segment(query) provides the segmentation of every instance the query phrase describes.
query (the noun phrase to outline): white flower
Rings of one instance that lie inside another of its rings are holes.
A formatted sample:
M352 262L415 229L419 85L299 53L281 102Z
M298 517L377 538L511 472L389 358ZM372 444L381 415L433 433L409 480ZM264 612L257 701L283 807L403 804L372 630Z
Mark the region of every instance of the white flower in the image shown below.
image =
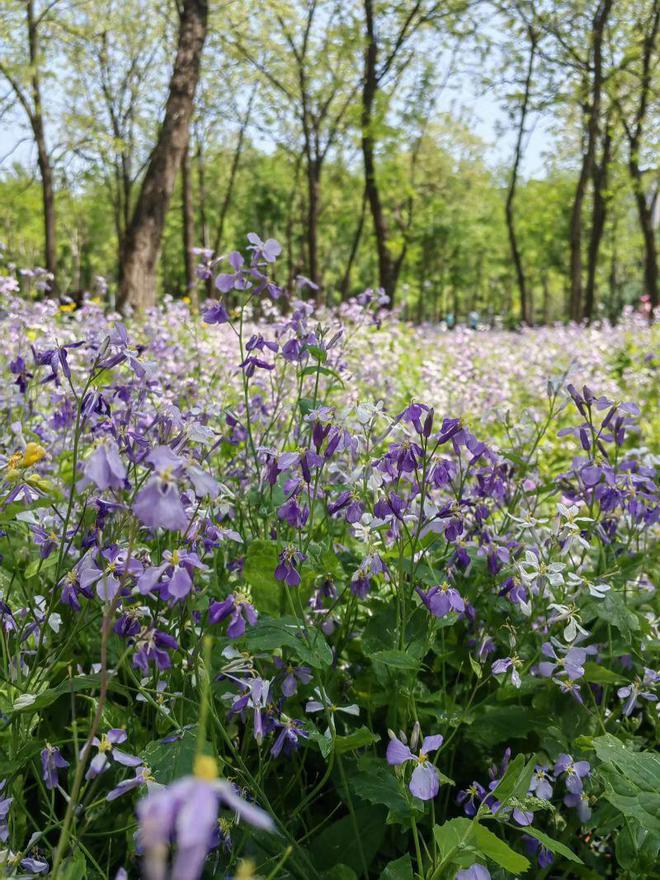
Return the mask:
M603 599L605 595L611 588L609 584L604 584L589 584L588 588L591 596L598 599Z

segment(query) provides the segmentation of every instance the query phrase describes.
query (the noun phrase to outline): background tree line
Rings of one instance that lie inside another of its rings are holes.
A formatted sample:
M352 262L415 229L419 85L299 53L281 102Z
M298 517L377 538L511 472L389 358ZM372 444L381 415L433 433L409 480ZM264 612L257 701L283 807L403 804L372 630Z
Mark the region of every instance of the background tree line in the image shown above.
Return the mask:
M203 0L111 0L102 6L89 0L5 0L0 11L0 112L6 123L23 125L30 152L9 137L0 170L0 230L6 263L43 267L52 275L51 293L109 288L119 306L148 307L160 292L178 296L214 295L212 286L201 290L195 275L195 246L225 253L253 230L279 239L284 249L279 280L293 287L303 277L302 294L333 304L368 286L381 286L411 320L459 319L471 311L529 322L616 316L623 304L644 297L657 306L658 144L658 56L659 0L448 0L266 0L262 3ZM502 137L511 151L494 166L467 115L442 108L442 99L459 79L487 96L503 111ZM552 132L543 175L524 174L529 137L537 124Z

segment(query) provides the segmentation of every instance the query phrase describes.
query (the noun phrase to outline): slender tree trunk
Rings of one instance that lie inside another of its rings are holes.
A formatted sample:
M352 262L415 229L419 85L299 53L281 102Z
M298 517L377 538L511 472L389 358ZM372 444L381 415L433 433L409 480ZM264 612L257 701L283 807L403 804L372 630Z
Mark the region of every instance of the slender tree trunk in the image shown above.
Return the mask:
M350 287L350 282L353 265L356 259L359 248L363 230L366 211L367 198L366 191L364 189L362 198L360 214L357 226L354 235L347 265L340 287L342 302L349 298Z
M209 249L209 233L206 209L207 201L206 174L204 155L201 141L198 141L197 149L195 153L199 196L198 202L199 206L199 225L201 232L201 237L202 245L205 249ZM211 277L206 280L206 294L207 298L213 297L215 288L213 278Z
M307 163L307 236L308 264L309 277L319 289L315 292L318 303L322 296L318 257L318 222L320 206L320 192L321 162L315 158L308 156Z
M174 187L177 171L188 141L188 131L199 74L201 55L206 35L208 12L207 0L184 0L181 13L178 45L163 122L144 179L132 216L126 239L123 275L119 298L119 309L130 307L140 310L154 305L156 297L156 271L166 214Z
M526 323L531 323L531 318L528 303L526 280L517 239L514 216L514 204L525 133L525 127L530 99L537 38L535 32L530 28L528 32L530 43L528 66L527 67L516 142L514 154L514 159L506 202L506 219L511 253L515 269L519 293L521 322Z
M570 247L570 291L568 305L570 320L579 320L582 307L582 240L583 206L586 194L586 189L590 174L590 162L588 154L584 152L571 212L569 237Z
M572 209L570 225L570 282L571 286L570 305L570 317L578 322L582 316L583 279L582 274L582 248L583 208L588 182L592 175L596 146L599 136L603 74L602 47L605 27L614 0L601 0L592 22L591 47L593 77L590 90L590 98L585 98L584 115L586 119L586 143Z
M193 310L198 311L199 305L199 300L195 270L195 257L192 250L195 245L195 224L193 200L192 177L189 146L186 146L182 160L181 168L182 188L182 222L186 291L191 300Z
M609 123L604 137L602 154L600 163L593 162L593 200L591 229L588 252L587 282L585 290L585 298L584 317L588 322L592 321L595 302L597 263L600 247L605 227L608 203L607 189L609 165L611 157L612 136Z
M390 298L390 305L393 305L396 282L395 266L388 244L388 230L385 218L377 180L375 164L374 113L375 101L378 89L377 64L377 54L378 50L374 24L373 0L364 0L366 46L364 50L364 72L362 94L361 123L361 141L363 157L366 192L372 218L377 249L379 273L379 284Z
M57 294L57 244L55 203L52 168L46 142L43 120L40 78L40 61L38 24L35 18L33 0L27 0L26 7L31 75L30 85L32 98L31 124L37 150L38 164L42 186L42 194L46 268L53 276L50 293Z
M639 154L645 126L649 95L652 83L652 60L660 24L660 3L656 2L648 31L645 35L643 46L641 80L639 92L639 101L632 130L624 123L629 145L628 167L631 178L645 248L644 267L644 283L645 293L649 296L651 308L650 319L653 320L653 312L658 306L658 264L657 245L653 217L654 209L652 201L647 199L644 189L641 170L639 164Z

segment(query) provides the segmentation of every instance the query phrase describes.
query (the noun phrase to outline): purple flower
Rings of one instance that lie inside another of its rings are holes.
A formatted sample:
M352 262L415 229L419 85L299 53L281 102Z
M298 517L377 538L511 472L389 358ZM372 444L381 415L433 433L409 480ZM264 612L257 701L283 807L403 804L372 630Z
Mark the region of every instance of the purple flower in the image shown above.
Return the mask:
M108 793L106 797L106 801L113 801L122 796L144 785L149 785L154 784L155 780L151 773L150 768L145 765L136 767L134 777L122 780L119 784Z
M416 591L431 614L438 618L442 618L452 611L457 613L461 613L465 611L465 603L459 592L454 588L449 586L448 582L445 582L439 586L435 586L426 592L417 586Z
M99 739L96 735L91 741L91 745L97 748L97 753L92 759L84 777L88 780L92 779L104 772L109 767L110 759L124 766L135 767L142 764L142 760L138 757L126 753L115 747L127 740L126 730L114 728L110 730ZM88 746L84 746L80 753L83 758Z
M536 765L535 770L530 783L529 792L542 800L551 800L553 792L552 783L552 778L549 772L549 768L544 765Z
M442 745L443 738L440 734L425 737L418 755L416 757L409 747L392 733L390 733L390 742L388 746L386 756L389 764L397 766L411 761L416 764L409 785L409 789L413 795L424 801L433 799L438 794L440 783L438 772L434 765L428 760L428 755L435 751Z
M590 763L586 761L580 761L574 762L572 757L567 754L561 754L555 763L554 770L555 777L565 773L565 782L567 790L573 794L581 794L583 790L583 784L582 780L590 775Z
M161 474L150 478L146 485L136 496L133 508L135 514L142 524L154 529L161 527L173 531L186 531L189 521L176 487L176 480L169 475Z
M8 817L9 811L13 802L13 797L2 798L1 795L4 791L6 786L6 780L2 780L0 783L0 842L7 842L9 834L8 829Z
M570 808L576 808L578 817L582 823L588 822L591 817L591 809L588 796L584 791L578 793L570 792L565 795L563 801L566 806Z
M307 684L312 680L312 674L310 669L305 666L295 666L286 663L280 657L276 656L273 659L275 666L283 672L283 678L281 684L281 689L284 696L288 698L296 694L298 687L298 683Z
M309 510L308 506L301 508L293 495L277 509L277 513L279 518L287 522L293 528L299 529L303 528L307 521L309 516Z
M89 591L91 587L95 585L97 596L105 602L113 602L121 586L121 579L128 576L139 576L143 570L142 564L136 559L130 558L127 551L115 546L109 546L101 552L103 567L99 566L93 555L85 556L78 567L78 575L81 592Z
M177 846L169 876L170 880L199 880L206 857L216 837L218 809L224 804L247 823L264 830L271 830L274 824L267 813L243 799L229 781L216 779L215 759L203 756L195 760L195 775L184 777L166 787L150 791L146 797L138 803L137 812L139 825L138 836L140 846L144 854L143 865L145 880L161 880L167 873L168 852L171 844Z
M642 698L650 702L657 702L659 697L651 691L643 688L656 685L660 679L660 675L649 668L645 668L644 678L641 681L639 678L635 681L618 689L617 694L619 698L625 700L623 711L624 715L629 717L636 707L638 698Z
M491 668L494 675L504 674L510 670L511 672L511 679L513 686L520 689L521 683L521 679L517 667L521 664L517 657L508 657L495 660Z
M42 777L48 790L56 789L59 783L58 776L58 769L62 769L68 767L70 763L61 756L59 747L54 747L49 744L41 751Z
M546 868L550 866L554 860L554 855L535 838L525 833L522 837L523 844L529 856L536 856L539 867Z
M147 568L137 581L138 588L143 595L149 595L157 586L162 598L171 600L175 602L185 598L193 588L192 573L196 569L205 571L206 567L201 561L196 553L179 550L170 551L163 551L163 561L161 565Z
M295 719L290 719L283 715L279 720L274 722L275 729L279 731L271 749L271 753L273 757L278 757L283 751L285 755L289 755L299 747L300 739L305 739L309 737L309 733L304 729L301 722Z
M264 243L256 233L250 232L247 236L249 243L248 249L253 251L256 258L261 258L269 263L273 263L282 252L282 247L276 239L269 238Z
M465 869L459 870L455 876L455 880L491 880L491 876L487 868L483 864L475 863Z
M202 310L202 318L205 323L210 324L223 324L229 322L229 316L224 305L220 300L208 299L205 303ZM227 277L221 275L219 278Z
M559 652L564 654L563 658L558 656L552 643L544 642L541 649L544 656L551 658L554 662L543 661L538 664L538 672L545 677L551 677L556 674L565 673L570 681L579 680L584 674L584 665L589 649L581 647L566 647L557 642L556 647Z
M39 874L49 872L49 864L42 859L33 857L28 857L20 860L20 867L24 870L32 874Z
M173 637L155 628L147 627L137 639L135 645L137 649L133 657L133 665L147 673L151 662L160 670L170 668L172 664L168 651L178 649L178 641Z
M208 620L211 625L217 624L229 616L231 617L227 630L227 636L231 639L239 638L245 633L246 623L253 627L257 622L258 616L248 597L240 593L231 594L222 602L211 602L208 611Z
M477 814L479 806L488 793L480 783L475 781L466 789L459 791L456 799L457 805L462 805L465 813L468 817L473 817Z
M127 470L119 455L119 448L113 439L107 438L102 441L95 450L85 461L82 467L83 477L79 482L77 487L79 491L91 483L95 484L98 489L103 490L109 489L120 490L126 486Z
M304 555L293 547L290 546L280 553L279 558L279 563L275 570L274 575L277 580L284 581L290 587L296 587L300 585L301 578L296 566L305 559Z

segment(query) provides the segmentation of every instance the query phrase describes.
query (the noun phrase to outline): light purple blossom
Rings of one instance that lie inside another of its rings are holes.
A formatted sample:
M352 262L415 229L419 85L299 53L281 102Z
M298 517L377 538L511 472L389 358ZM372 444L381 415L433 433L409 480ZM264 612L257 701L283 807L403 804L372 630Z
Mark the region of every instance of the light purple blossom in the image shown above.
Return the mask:
M440 782L438 771L428 759L428 755L433 753L442 745L443 739L442 735L434 735L425 737L418 755L414 755L409 747L392 733L390 733L390 741L388 745L386 757L389 764L396 766L411 762L416 764L410 780L409 788L412 794L422 800L431 800L438 794Z

